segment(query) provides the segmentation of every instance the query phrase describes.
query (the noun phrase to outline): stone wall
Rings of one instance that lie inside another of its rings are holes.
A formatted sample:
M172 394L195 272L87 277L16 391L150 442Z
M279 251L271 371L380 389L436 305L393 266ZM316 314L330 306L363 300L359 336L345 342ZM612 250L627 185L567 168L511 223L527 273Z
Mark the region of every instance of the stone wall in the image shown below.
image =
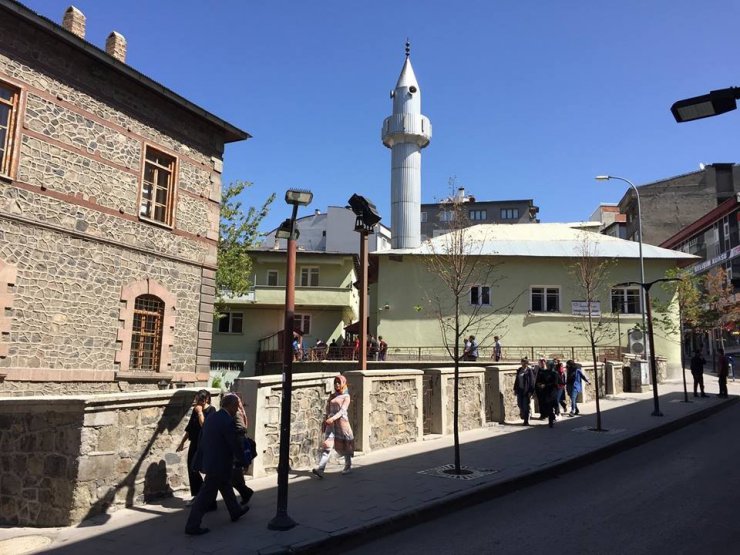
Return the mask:
M459 383L458 396L459 402L458 423L460 431L470 430L482 427L485 423L486 390L485 385L485 371L484 367L467 366L459 368ZM431 378L432 391L430 397L423 399L425 403L429 402L432 407L424 407L425 411L431 412L431 432L439 434L449 434L453 432L454 407L454 367L437 367L424 370L425 375Z
M194 394L194 390L167 390L163 391L112 395L17 398L0 398L0 470L3 476L0 491L0 523L19 526L69 526L92 516L125 506L129 507L187 488L186 452L178 453L174 451L183 436Z
M163 374L192 383L206 378L211 349L210 335L213 306L212 276L215 269L223 150L225 132L220 126L156 92L49 33L42 32L8 13L0 22L3 47L0 57L0 80L21 91L17 117L17 146L8 179L0 180L0 269L11 266L18 275L10 290L0 285L0 301L13 300L0 307L0 371L7 375L0 391L9 395L38 393L40 382L63 382L62 393L113 391L154 386L133 380L115 383L116 354L121 352L121 331L131 324L119 319L122 288L141 280L156 281L175 298L176 319L171 331L175 338L162 349ZM172 228L139 219L143 161L148 146L175 157Z
M520 419L516 396L513 390L518 364L501 363L495 366L486 366L486 420L490 422L514 422Z
M256 477L277 472L279 459L280 424L282 393L282 376L267 376L235 379L232 389L240 394L243 400L249 421L249 435L255 439L259 455L253 462L250 472ZM331 392L334 373L297 374L293 379L291 413L290 466L294 469L308 469L316 465L327 398ZM355 399L353 390L350 412Z
M344 374L348 381L353 400L351 413L356 446L358 450L367 452L373 450L423 440L423 401L422 372L418 370L397 369L395 370L361 370L349 371Z

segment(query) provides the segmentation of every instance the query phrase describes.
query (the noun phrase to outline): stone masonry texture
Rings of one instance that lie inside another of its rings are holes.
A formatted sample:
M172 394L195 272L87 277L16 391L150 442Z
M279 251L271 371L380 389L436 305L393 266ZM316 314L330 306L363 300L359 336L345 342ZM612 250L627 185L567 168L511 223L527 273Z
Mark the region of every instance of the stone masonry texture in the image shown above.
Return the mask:
M120 326L120 290L133 282L153 279L177 299L170 372L191 373L206 366L197 363L210 357L210 338L198 333L200 315L212 312L212 300L200 294L204 271L215 266L224 136L223 130L54 36L40 31L23 21L10 16L0 18L0 80L20 89L22 102L17 112L19 133L15 169L0 181L0 262L17 267L12 307L6 307L4 317L10 321L9 333L3 333L0 369L9 368L9 377L0 386L0 395L130 391L153 386L125 382L95 383L72 380L45 389L36 382L14 382L10 371L62 369L116 371L115 354L122 347L116 340ZM145 149L158 149L176 158L172 228L138 219Z
M484 423L481 420L481 409L483 405L483 399L484 391L480 384L480 380L475 377L465 377L461 376L459 379L458 395L459 405L459 411L458 422L460 431L465 431L482 427ZM446 433L452 433L453 429L454 401L454 377L451 377L446 380L447 396L447 405L446 409L448 416Z
M417 389L415 380L374 380L370 393L370 430L369 441L371 450L413 442L418 437L416 398L423 393Z

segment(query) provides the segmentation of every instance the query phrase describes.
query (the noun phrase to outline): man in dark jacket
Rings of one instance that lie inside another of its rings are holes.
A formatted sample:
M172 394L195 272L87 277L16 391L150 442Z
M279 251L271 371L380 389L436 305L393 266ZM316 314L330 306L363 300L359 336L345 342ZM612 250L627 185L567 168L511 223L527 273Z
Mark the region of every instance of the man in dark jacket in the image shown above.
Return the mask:
M514 383L514 391L516 395L521 417L524 421L523 425L528 426L530 413L530 400L535 388L535 371L529 366L528 359L522 357L520 368L518 368Z
M697 349L692 357L690 363L690 367L694 382L693 387L694 393L694 397L698 397L697 387L700 387L702 397L707 397L704 386L703 375L705 360Z
M185 528L185 533L191 535L199 535L207 533L209 529L200 527L203 516L214 503L218 492L220 492L230 514L232 521L236 521L250 509L246 507L241 507L237 501L231 484L232 470L235 458L246 466L243 450L237 437L237 432L234 418L238 410L239 402L237 396L226 396L223 400L221 410L212 415L205 421L201 434L198 451L194 463L195 469L206 474L204 483L193 504Z

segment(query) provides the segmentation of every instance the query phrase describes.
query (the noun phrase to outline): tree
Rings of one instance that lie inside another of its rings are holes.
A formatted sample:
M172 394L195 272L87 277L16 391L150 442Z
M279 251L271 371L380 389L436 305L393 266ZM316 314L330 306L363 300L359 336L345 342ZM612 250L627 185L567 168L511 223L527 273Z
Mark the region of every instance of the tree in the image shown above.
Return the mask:
M495 275L499 264L493 263L490 256L482 254L486 243L492 239L480 227L476 230L470 229L463 201L452 194L442 212L448 228L445 233L425 244L428 252L423 259L426 268L435 281L427 289L427 302L432 306L439 324L444 347L454 363L454 387L453 426L455 474L459 475L466 472L461 468L460 457L458 408L459 404L459 363L461 359L461 343L468 335L475 334L479 345L495 333L502 335L497 330L509 316L518 298L506 305L493 309L492 289L503 277ZM483 323L487 331L481 333ZM455 191L453 178L451 190ZM441 287L436 286L441 281Z
M222 193L220 215L218 249L218 265L216 273L216 313L221 312L228 297L238 297L247 293L251 285L251 273L252 261L247 251L257 243L258 229L275 197L274 193L266 200L260 209L249 207L245 212L237 197L252 184L245 181L237 181L228 185Z
M601 310L597 310L599 297L608 298L609 289L609 269L613 262L611 260L598 257L598 236L591 232L583 232L581 236L581 242L578 248L578 256L571 268L579 293L583 295L587 313L580 322L575 322L573 330L587 339L590 345L594 367L596 408L597 423L596 430L602 431L602 425L600 407L598 359L596 353L596 346L603 341L613 337L614 332L611 326L611 322L605 319Z
M724 348L722 337L722 330L734 326L736 321L740 318L740 303L735 296L733 284L728 279L726 271L721 266L709 272L704 278L705 293L704 297L705 309L703 315L703 327L707 330L718 330L719 337L722 344L720 348Z

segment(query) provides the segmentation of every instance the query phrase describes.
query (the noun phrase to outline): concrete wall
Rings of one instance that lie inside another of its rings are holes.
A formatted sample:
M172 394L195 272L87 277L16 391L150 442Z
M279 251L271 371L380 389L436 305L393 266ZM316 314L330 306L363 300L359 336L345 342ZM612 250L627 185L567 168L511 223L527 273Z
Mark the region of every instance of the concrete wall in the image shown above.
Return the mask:
M0 470L3 476L0 491L0 523L18 526L66 526L76 524L87 518L125 506L129 507L142 504L147 500L170 495L187 487L186 452L177 453L176 448L183 436L195 391L182 389L127 394L22 398L0 398Z
M526 355L531 356L527 347L544 345L559 346L568 354L571 346L585 346L589 342L576 326L583 323L583 318L571 315L571 300L582 300L582 293L574 284L570 268L572 260L553 258L515 257L490 259L498 265L492 275L492 308L484 307L476 318L478 322L468 331L480 339L483 358L490 355L494 335L501 335L505 358L517 361L519 353L511 346L524 346ZM380 313L378 331L388 342L391 347L430 345L444 345L430 295L442 290L438 279L428 271L418 256L403 255L402 261L391 260L388 256L379 256L378 300L380 304L387 302L392 309ZM530 313L530 289L532 285L560 287L560 313ZM661 331L655 337L656 354L667 358L668 377L676 376L680 369L680 351L678 335ZM622 259L610 269L607 284L632 280L639 276L639 263L637 259ZM606 292L600 299L604 318L615 335L604 341L605 346L616 346L619 341L617 337L617 320L609 315L610 300ZM672 264L670 260L645 260L646 280L661 278ZM626 347L626 331L641 321L640 314L620 315L621 344ZM502 315L494 312L513 302L514 306L511 315L501 325ZM650 291L655 300L665 302L669 300L665 291L657 287ZM463 302L462 311L470 309ZM577 358L585 357L583 353L576 353Z

